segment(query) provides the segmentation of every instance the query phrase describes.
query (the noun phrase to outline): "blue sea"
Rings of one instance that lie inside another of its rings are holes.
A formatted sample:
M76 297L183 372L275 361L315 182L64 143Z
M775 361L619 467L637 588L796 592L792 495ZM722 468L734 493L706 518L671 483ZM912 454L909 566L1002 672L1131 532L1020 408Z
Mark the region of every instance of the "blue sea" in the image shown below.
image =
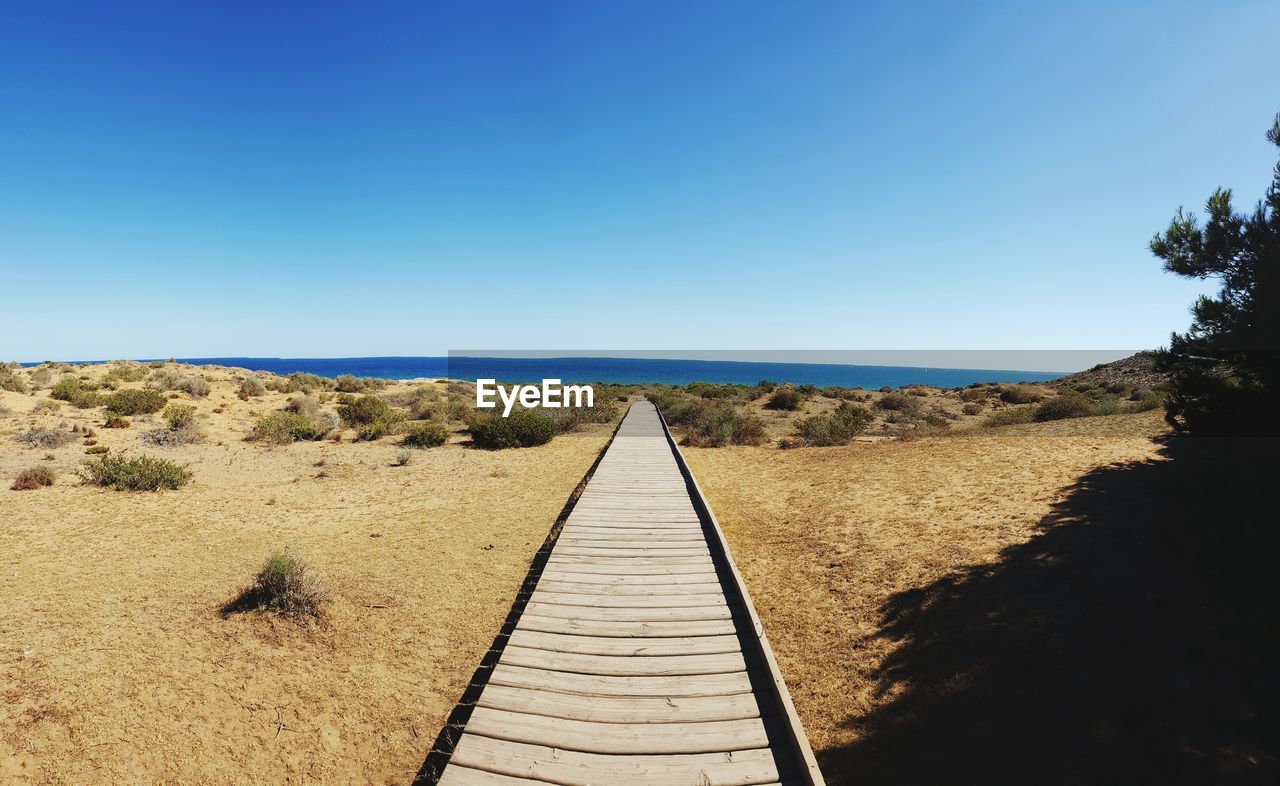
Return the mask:
M284 374L303 372L329 377L344 375L398 379L441 377L469 380L492 377L506 383L531 383L554 377L566 382L639 384L652 383L683 385L695 381L752 385L763 380L804 384L872 389L917 384L945 387L963 386L976 382L1035 382L1058 378L1064 373L1005 370L705 360L583 357L554 358L450 357L279 358L224 357L180 358L183 363L216 364Z

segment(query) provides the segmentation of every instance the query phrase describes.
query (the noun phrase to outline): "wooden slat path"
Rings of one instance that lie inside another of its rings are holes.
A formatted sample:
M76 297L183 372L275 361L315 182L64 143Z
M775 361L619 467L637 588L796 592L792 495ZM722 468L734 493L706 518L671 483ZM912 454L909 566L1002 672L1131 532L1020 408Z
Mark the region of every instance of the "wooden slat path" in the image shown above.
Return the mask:
M700 786L823 783L748 596L715 521L654 406L644 400L632 405L551 549L541 573L480 692L438 782L443 786L573 784Z

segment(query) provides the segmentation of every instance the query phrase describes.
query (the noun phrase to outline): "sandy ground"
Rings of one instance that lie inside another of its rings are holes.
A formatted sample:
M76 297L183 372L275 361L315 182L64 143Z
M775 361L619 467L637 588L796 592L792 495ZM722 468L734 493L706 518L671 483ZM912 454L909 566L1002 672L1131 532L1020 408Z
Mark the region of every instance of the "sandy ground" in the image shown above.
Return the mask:
M395 467L396 441L299 443L274 449L243 441L257 416L284 405L285 393L239 400L237 372L214 368L208 398L172 394L198 408L206 445L141 450L138 433L156 424L139 417L128 430L103 429L101 409L29 414L49 394L0 393L0 783L408 783L499 627L532 556L567 497L608 438L608 425L564 435L537 449L486 453L452 442ZM1101 674L1096 651L1053 645L1062 662L1038 675L1018 672L1017 662L1048 663L1040 624L1087 648L1107 638L1089 621L1125 591L1139 600L1109 623L1113 647L1137 651L1129 637L1146 637L1168 674L1132 700L1151 707L1192 669L1163 654L1190 638L1176 630L1180 606L1148 631L1133 624L1163 601L1125 584L1154 541L1150 534L1130 537L1127 552L1077 526L1092 517L1127 522L1156 492L1191 483L1168 481L1158 440L1166 433L1159 411L819 449L683 448L727 534L830 783L934 783L969 776L995 783L1027 783L1026 773L1097 765L1055 735L1125 726L1091 709L1066 711L1075 694L1092 691L1107 705L1116 687L1072 683L1070 673ZM80 485L73 473L86 447L79 442L50 451L21 447L12 438L33 424L94 427L96 441L116 451L145 452L191 464L195 482L176 493L121 493ZM221 617L218 610L245 587L269 551L288 546L310 562L336 599L324 623L304 626L258 613ZM1043 577L1038 570L1082 556L1089 566L1101 554L1116 578L1077 610L1078 575ZM50 465L61 475L53 488L19 492L6 489L21 468ZM969 650L1001 652L1003 681L970 669ZM1000 772L1020 728L1047 728L1041 739L1017 739L1024 760ZM1174 499L1148 517L1155 533L1183 505ZM1146 750L1116 743L1124 762L1144 765ZM1217 745L1242 762L1252 754L1246 746ZM1085 770L1062 783L1108 782ZM1197 710L1209 733L1229 725ZM1057 530L1076 540L1035 545ZM1111 668L1118 686L1132 682L1131 673ZM1235 649L1245 659L1257 646L1245 639ZM1165 586L1177 587L1185 573L1170 570ZM1222 717L1240 716L1238 704L1222 704ZM1158 473L1136 485L1134 467ZM1216 696L1234 694L1206 676ZM1018 610L1024 590L1036 603ZM1219 654L1187 662L1217 664Z
M539 448L489 453L454 444L415 453L409 466L394 466L395 442L302 443L268 449L242 440L255 415L283 404L284 394L239 401L231 378L215 371L211 396L195 400L208 444L164 450L137 447L141 422L126 430L101 429L102 411L70 409L33 418L24 414L46 396L0 392L0 403L19 415L0 420L0 732L0 783L59 783L408 783L506 615L535 551L572 490L609 437L608 425L562 436ZM80 485L73 473L85 447L77 443L50 451L19 446L11 435L36 423L93 424L99 444L173 458L191 465L195 481L179 492L123 493ZM253 612L221 618L218 608L242 591L270 551L288 546L309 562L336 599L326 622L308 627ZM7 489L19 470L41 462L60 471L54 487L20 492Z
M855 761L844 755L865 738L863 720L894 700L904 683L885 679L886 662L900 642L884 634L886 610L892 599L973 567L998 562L1003 548L1031 540L1076 479L1098 466L1154 459L1158 448L1151 438L1166 431L1159 411L1140 414L1073 420L912 441L784 451L757 448L683 449L726 533L759 611L811 741L831 783L860 783ZM861 782L896 782L892 777Z

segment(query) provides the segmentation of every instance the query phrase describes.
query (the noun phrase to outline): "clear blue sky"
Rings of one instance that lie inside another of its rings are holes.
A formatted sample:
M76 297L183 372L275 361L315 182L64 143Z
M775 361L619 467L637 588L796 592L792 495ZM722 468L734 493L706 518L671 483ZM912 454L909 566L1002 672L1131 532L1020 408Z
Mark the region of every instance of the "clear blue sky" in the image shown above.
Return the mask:
M1234 187L1247 206L1263 193L1276 152L1262 137L1280 103L1275 57L1280 3L854 3L713 2L83 3L4 0L0 19L0 357L17 359L227 355L311 356L440 354L451 348L1086 349L1154 346L1188 323L1187 307L1200 286L1163 274L1144 246L1180 204L1198 207L1216 185Z

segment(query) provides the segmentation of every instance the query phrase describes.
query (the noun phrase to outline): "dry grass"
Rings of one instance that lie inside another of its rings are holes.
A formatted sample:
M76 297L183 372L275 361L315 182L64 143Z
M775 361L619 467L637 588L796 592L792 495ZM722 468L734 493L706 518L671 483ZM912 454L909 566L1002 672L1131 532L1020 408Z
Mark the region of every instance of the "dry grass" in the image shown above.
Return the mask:
M885 614L893 599L973 567L999 561L1003 549L1030 541L1075 480L1101 465L1154 459L1158 448L1151 438L1166 431L1158 412L1072 420L942 438L788 451L749 448L683 449L724 528L748 584L808 732L831 783L914 782L910 776L865 779L855 772L853 751L870 736L867 722L907 689L884 675L899 642L884 634Z
M456 431L450 444L417 453L409 466L389 467L390 442L302 442L272 449L243 440L261 415L284 406L289 395L274 392L239 400L240 373L204 367L210 395L191 401L207 434L206 444L147 450L191 467L195 480L179 492L123 494L71 482L33 493L7 493L0 552L6 556L0 589L0 783L409 783L499 628L530 563L561 507L608 437L609 425L592 426L535 449L495 452L464 448ZM261 567L263 556L288 546L305 556L333 597L322 623L303 626L271 615L218 613ZM0 390L0 403L21 414L1 423L0 477L13 478L33 457L12 435L36 425L97 424L102 413L31 416L34 398ZM138 429L109 429L97 438L112 451L138 451ZM52 451L51 469L70 477L84 456L77 444Z

